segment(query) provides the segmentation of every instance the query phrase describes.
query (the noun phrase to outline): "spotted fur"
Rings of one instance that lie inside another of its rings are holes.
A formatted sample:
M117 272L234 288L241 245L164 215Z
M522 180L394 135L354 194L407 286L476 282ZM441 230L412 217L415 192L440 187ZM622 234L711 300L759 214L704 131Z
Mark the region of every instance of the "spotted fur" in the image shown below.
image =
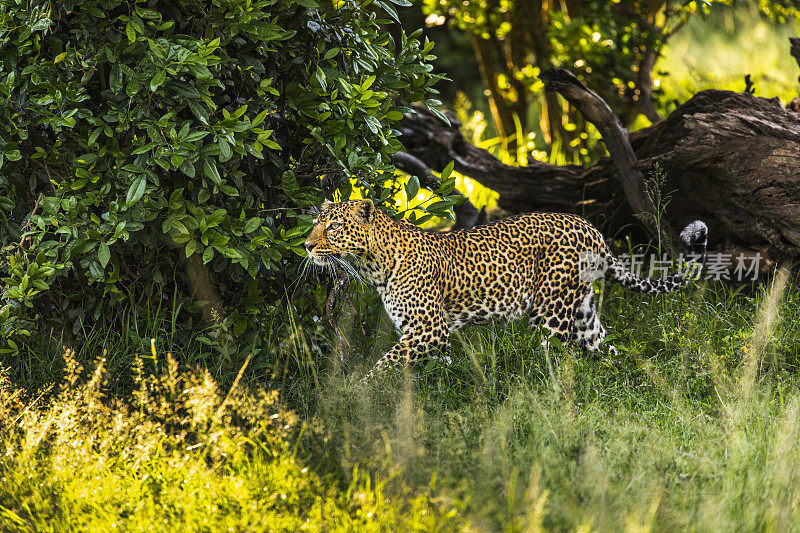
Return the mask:
M400 363L421 364L437 352L449 362L449 334L468 323L484 322L494 319L512 319L527 316L533 326L540 326L564 343L575 344L595 352L606 335L596 310L592 281L603 276L637 292L662 293L681 289L692 279L679 273L662 279L648 279L629 272L613 255L598 230L583 218L573 214L541 213L525 214L466 230L436 233L424 232L406 221L395 221L375 208L370 200L326 204L318 215L314 227L305 244L310 258L318 264L325 264L334 257L353 256L365 279L375 285L388 314L400 332L400 339L363 379L362 384ZM694 253L705 254L707 227L700 221L688 225L681 236Z

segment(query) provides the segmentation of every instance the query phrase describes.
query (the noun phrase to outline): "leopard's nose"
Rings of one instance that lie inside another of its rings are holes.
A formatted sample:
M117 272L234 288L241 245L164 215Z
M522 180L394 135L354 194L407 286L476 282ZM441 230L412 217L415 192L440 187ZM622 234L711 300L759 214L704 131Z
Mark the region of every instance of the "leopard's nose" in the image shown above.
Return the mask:
M307 252L311 252L314 247L314 245L315 244L306 242L305 245L304 245L307 251Z

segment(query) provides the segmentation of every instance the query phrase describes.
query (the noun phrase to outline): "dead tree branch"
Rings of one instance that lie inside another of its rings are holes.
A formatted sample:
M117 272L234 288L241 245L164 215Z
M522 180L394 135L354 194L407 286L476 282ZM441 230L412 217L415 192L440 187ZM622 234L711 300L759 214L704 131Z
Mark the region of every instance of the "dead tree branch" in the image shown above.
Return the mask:
M795 37L789 38L790 44L790 54L794 57L800 67L800 38ZM786 107L796 112L800 113L800 95L791 101ZM800 82L800 76L798 76L798 82Z
M653 49L647 49L638 67L636 86L639 92L636 98L636 103L639 110L644 115L653 123L658 123L663 119L655 108L653 101L653 88L652 73L659 53Z
M453 116L449 116L450 124L446 124L422 106L413 106L414 113L407 114L400 123L401 139L407 152L423 162L426 167L440 171L452 160L455 170L474 179L495 190L502 191L498 204L502 209L513 212L536 210L575 212L582 198L582 183L581 179L584 169L573 165L562 166L530 160L528 167L516 167L503 164L486 150L476 147L464 139L459 129L460 124Z
M646 192L644 177L637 167L637 158L630 144L627 132L606 102L595 93L582 84L574 75L564 69L547 69L538 76L544 82L545 90L558 92L572 105L580 111L586 119L597 127L618 171L618 175L629 204L636 214L644 213L643 222L654 237L658 231L652 222L657 219L655 208Z
M668 176L663 188L676 192L664 215L671 228L681 228L693 220L702 219L709 225L711 244L732 252L759 253L774 259L800 256L800 124L800 115L781 106L777 101L729 91L702 91L679 107L662 122L629 135L629 143L635 155L635 169L644 176L653 171L657 162ZM590 168L533 162L527 167L506 166L486 151L473 146L458 132L457 121L449 126L424 109L416 108L416 113L407 115L401 123L402 141L408 152L431 169L440 170L453 159L456 170L499 192L499 207L511 212L552 211L579 213L600 227L606 235L614 236L620 231L636 240L647 239L622 187L617 162L605 158Z

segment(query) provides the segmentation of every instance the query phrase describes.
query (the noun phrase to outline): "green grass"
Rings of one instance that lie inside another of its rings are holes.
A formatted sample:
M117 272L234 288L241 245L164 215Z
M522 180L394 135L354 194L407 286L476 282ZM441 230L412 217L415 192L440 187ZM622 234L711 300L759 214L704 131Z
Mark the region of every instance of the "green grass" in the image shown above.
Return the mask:
M668 101L676 99L682 103L701 90L710 89L725 89L741 92L745 87L744 76L749 73L755 85L756 95L769 98L780 97L784 105L797 96L800 89L798 65L789 53L789 37L797 36L800 29L800 21L794 21L781 25L770 21L759 15L757 6L740 3L734 7L713 4L710 15L704 18L697 15L670 40L655 68L655 73L666 72L666 77L654 76Z
M73 351L64 352L65 376L54 395L43 400L49 389L30 397L8 379L7 372L0 372L0 527L4 531L96 531L127 530L194 531L247 530L298 531L342 530L379 531L392 529L430 531L456 523L456 512L435 504L424 493L385 495L385 480L352 469L346 486L337 485L335 477L311 466L317 458L307 456L301 446L325 441L319 428L280 407L276 392L242 390L236 379L227 392L221 391L207 370L180 371L176 360L153 351L150 363L139 356L133 357L135 390L130 394L110 398L103 359L97 361L87 376Z
M195 353L199 345L174 352L182 365L124 333L95 335L59 374L54 392L41 396L37 389L50 379L53 363L29 362L26 380L18 371L0 382L0 530L143 528L158 522L168 529L322 529L530 531L543 530L800 530L800 288L793 279L784 287L738 290L715 282L683 293L651 297L630 294L613 285L603 288L603 317L621 354L615 362L568 350L543 353L538 335L524 321L467 328L453 340L455 363L391 376L364 395L352 395L352 383L396 339L371 292L362 286L353 292L369 335L362 335L352 315L339 319L354 347L347 355L353 375L343 377L324 330L288 325L258 352L241 373L246 356L234 354L228 362ZM161 347L170 345L169 332L143 318L138 330L154 333ZM92 362L103 350L116 367L102 378ZM210 371L181 369L201 361ZM88 368L79 379L78 364Z
M489 530L519 530L536 523L554 531L588 526L607 532L650 524L659 529L727 530L773 528L779 530L800 529L800 474L798 370L798 293L791 288L780 310L759 311L760 293L747 296L717 285L701 293L647 298L625 294L615 288L608 291L604 309L623 356L613 363L570 352L557 354L551 372L534 336L523 323L468 329L456 346L457 362L451 367L432 370L418 380L396 379L354 408L345 400L324 402L322 419L355 461L386 473L398 468L405 483L419 487L436 471L439 483L464 506L464 514L474 526ZM753 332L758 317L771 320L771 329L760 326ZM744 370L754 364L753 374Z

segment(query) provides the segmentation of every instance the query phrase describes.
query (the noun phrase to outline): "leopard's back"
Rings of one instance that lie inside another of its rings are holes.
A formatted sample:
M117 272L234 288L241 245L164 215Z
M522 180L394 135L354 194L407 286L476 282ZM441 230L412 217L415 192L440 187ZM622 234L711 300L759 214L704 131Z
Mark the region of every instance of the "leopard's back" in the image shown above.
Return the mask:
M536 312L543 302L542 290L551 296L560 294L558 288L577 290L581 284L579 277L579 261L583 252L590 251L600 255L608 252L601 234L583 218L569 214L533 213L514 217L476 228L437 235L434 239L443 258L442 281L444 304L451 319L456 327L469 322L481 322L494 318L515 318Z

